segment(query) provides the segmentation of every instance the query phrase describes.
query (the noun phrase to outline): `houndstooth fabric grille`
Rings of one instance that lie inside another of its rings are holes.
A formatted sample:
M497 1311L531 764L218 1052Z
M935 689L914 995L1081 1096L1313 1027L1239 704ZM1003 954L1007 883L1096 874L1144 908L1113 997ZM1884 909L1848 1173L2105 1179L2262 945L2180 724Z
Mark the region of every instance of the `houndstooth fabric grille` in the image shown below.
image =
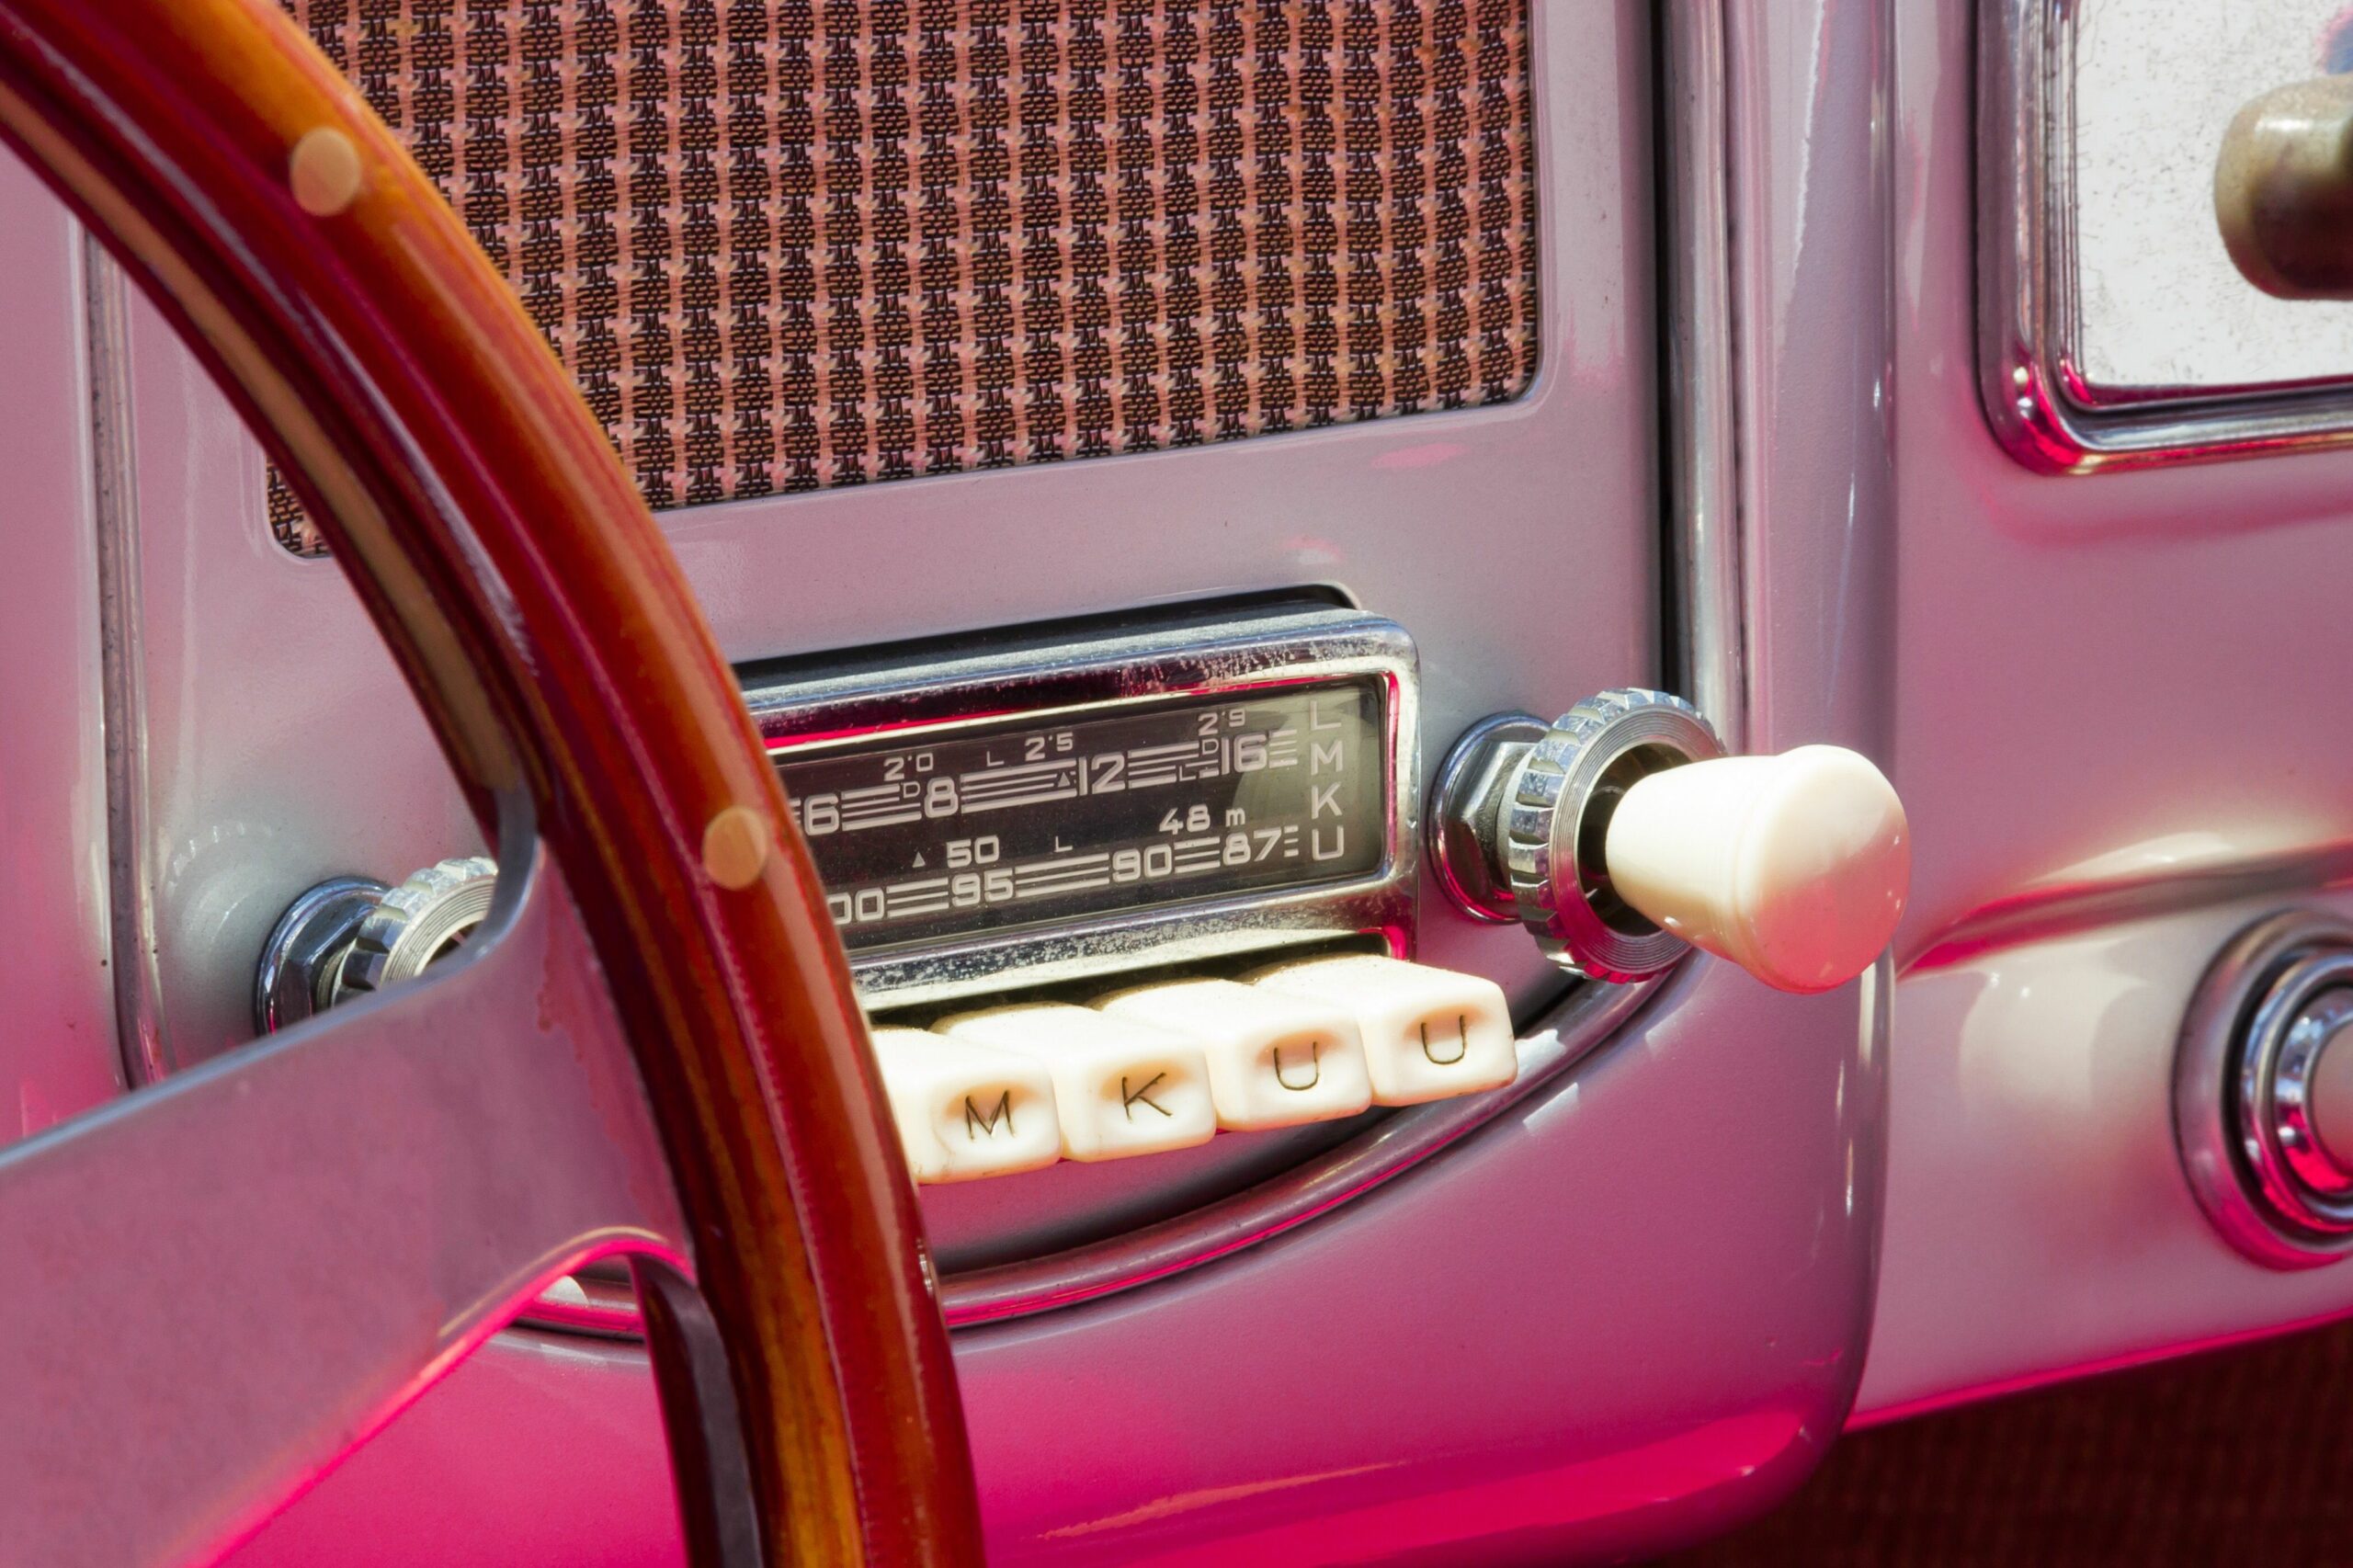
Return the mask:
M655 508L928 474L1152 449L1513 398L1529 384L1538 355L1526 0L285 0L290 10L402 138L519 293ZM293 494L272 473L269 525L291 551L323 551Z

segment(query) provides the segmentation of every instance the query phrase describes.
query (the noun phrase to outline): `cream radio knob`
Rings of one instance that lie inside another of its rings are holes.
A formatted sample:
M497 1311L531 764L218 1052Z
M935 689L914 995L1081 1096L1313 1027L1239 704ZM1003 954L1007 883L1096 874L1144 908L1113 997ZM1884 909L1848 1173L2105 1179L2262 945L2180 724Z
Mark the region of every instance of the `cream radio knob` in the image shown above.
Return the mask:
M1557 962L1599 980L1633 981L1662 971L1692 945L1718 955L1779 989L1809 994L1838 986L1867 969L1891 939L1908 893L1910 842L1904 809L1892 786L1867 758L1840 747L1810 744L1773 757L1724 757L1712 732L1690 705L1660 692L1620 690L1600 694L1547 725L1526 715L1501 715L1472 728L1440 768L1431 849L1440 882L1476 918L1524 922Z

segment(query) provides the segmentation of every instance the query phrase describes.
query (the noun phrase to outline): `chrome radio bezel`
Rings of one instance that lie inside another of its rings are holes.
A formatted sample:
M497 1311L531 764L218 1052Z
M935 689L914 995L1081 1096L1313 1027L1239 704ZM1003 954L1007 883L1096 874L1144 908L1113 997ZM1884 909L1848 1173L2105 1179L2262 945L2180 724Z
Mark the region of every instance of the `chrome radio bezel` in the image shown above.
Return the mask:
M1380 863L1365 877L1304 887L1263 890L850 955L850 965L869 1008L878 1011L949 1003L1019 988L1108 980L1129 971L1222 960L1347 937L1378 937L1395 957L1413 957L1419 835L1418 670L1413 642L1400 625L1354 609L1295 605L1159 618L1105 630L1033 631L916 650L745 672L743 692L770 757L801 760L875 742L938 740L1016 718L1048 722L1110 715L1162 703L1372 678L1382 692L1385 841Z

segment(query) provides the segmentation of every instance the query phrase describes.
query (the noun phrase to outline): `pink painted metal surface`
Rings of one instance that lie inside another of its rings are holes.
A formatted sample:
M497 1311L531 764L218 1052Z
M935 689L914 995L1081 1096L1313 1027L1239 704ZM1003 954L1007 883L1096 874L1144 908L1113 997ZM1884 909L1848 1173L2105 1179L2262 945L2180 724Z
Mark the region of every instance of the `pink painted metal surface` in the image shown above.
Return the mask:
M956 1345L993 1562L1604 1561L1653 1551L1748 1517L1793 1488L1845 1421L1872 1303L1887 994L1884 972L1820 999L1778 997L1725 967L1705 962L1682 977L1612 1046L1548 1092L1418 1170L1266 1245L1141 1290L1031 1320L961 1332ZM1761 584L1750 664L1760 746L1826 739L1880 751L1887 721L1887 318L1856 302L1881 297L1887 257L1884 11L1840 1L1747 13L1739 35L1743 226L1754 247L1752 449L1745 524ZM290 1515L253 1543L246 1562L294 1563L339 1520L398 1519L406 1486L450 1471L477 1441L455 1381L320 1491L320 1520ZM748 530L719 525L681 537L688 565L714 582L722 623L749 624ZM545 1431L564 1379L500 1346L478 1376L507 1380L514 1431ZM622 1492L642 1490L659 1461L648 1433L597 1450L547 1454L546 1473L594 1461ZM506 1519L482 1528L517 1550L603 1561L595 1532L551 1518L534 1534ZM1044 579L1006 580L1018 560L965 585L1009 603L1035 603ZM419 1520L420 1545L463 1540L458 1523Z
M2353 1280L2332 1268L2287 1277L2238 1256L2205 1221L2180 1170L2168 1094L2175 1041L2195 978L2232 933L2262 914L2296 904L2340 911L2353 860L2344 688L2353 628L2343 611L2353 452L2068 477L2031 472L2002 449L1981 411L1973 292L1981 124L1963 66L1985 8L1965 0L1897 7L1894 397L1900 415L1896 777L1922 846L1899 950L1902 1061L1893 1076L1887 1240L1861 1418L1876 1421L2353 1311Z
M26 168L0 155L0 275L11 298L44 301L45 309L0 309L0 472L9 475L9 516L4 530L10 590L0 620L0 951L8 952L6 1046L0 1052L0 1143L42 1131L119 1093L123 1076L114 1034L98 555L87 459L87 372L75 303L80 243L77 226Z
M1874 1207L1881 1057L1824 1047L1870 1039L1853 991L1777 1005L1761 1030L1751 1009L1762 988L1722 965L1688 977L1574 1083L1341 1213L1213 1267L1091 1306L959 1335L957 1348L994 1562L1586 1560L1654 1549L1747 1518L1797 1484L1840 1427L1859 1367L1870 1287L1856 1263ZM612 1524L609 1497L654 1495L663 1467L641 1370L623 1356L557 1356L538 1344L499 1344L464 1369L234 1559L244 1568L299 1564L338 1531L394 1524L419 1556L466 1563L535 1554L620 1563L611 1540L652 1541L642 1513ZM588 1516L518 1520L506 1506L412 1512L481 1461L483 1420L517 1436L492 1470L499 1494L572 1494L583 1466L608 1479ZM1676 1136L1621 1138L1631 1127L1678 1130Z
M625 1248L685 1263L684 1229L640 1085L571 901L546 866L510 894L521 903L512 927L445 963L432 983L354 1006L0 1153L0 1245L13 1260L16 1287L0 1305L0 1560L65 1565L201 1560L243 1535L498 1328L538 1290L582 1260Z
M502 1335L455 1369L291 1507L273 1518L223 1561L227 1568L514 1568L547 1563L574 1568L679 1568L684 1562L653 1378L642 1349L611 1342L527 1334Z
M1870 1308L1869 1276L1853 1266L1872 1210L1879 1060L1822 1048L1859 1036L1854 991L1777 1007L1763 1028L1746 1007L1756 983L1713 965L1692 975L1568 1088L1511 1116L1418 1174L1244 1258L1090 1312L965 1335L960 1359L993 1548L1000 1561L1111 1561L1313 1540L1314 1520L1335 1530L1306 1560L1604 1556L1760 1509L1799 1480L1844 1420ZM1674 1509L1632 1508L1629 1476L1677 1477L1654 1496ZM1671 1132L1634 1142L1610 1131L1639 1124Z
M1752 1514L1794 1485L1846 1415L1870 1307L1885 987L1797 1003L1708 964L1683 978L1608 1053L1428 1165L1253 1252L1116 1300L960 1335L958 1349L993 1553L999 1561L1600 1558L1652 1551ZM736 653L774 653L792 636L846 643L882 634L844 584L893 607L890 636L1326 575L1377 608L1410 598L1440 655L1432 701L1459 721L1494 695L1535 701L1640 676L1650 623L1564 618L1556 639L1530 645L1529 618L1557 601L1580 551L1614 602L1647 602L1647 560L1615 523L1648 516L1643 497L1566 495L1563 432L1652 393L1620 299L1589 275L1547 276L1548 337L1564 350L1529 401L1492 415L1441 415L1410 443L1368 429L898 488L885 515L819 496L792 531L730 509L680 527L677 542ZM1882 739L1885 322L1867 308L1884 230L1881 8L1844 0L1753 16L1745 40L1750 124L1743 222L1765 269L1752 347L1761 407L1747 527L1772 596L1753 665L1762 744ZM644 1363L631 1352L505 1336L459 1369L240 1551L244 1564L358 1561L661 1562L674 1523ZM191 659L170 665L191 763L172 831L193 841L225 798L278 800L291 748L240 747ZM1510 584L1462 560L1446 538L1480 475L1506 475L1480 505L1566 542ZM214 431L210 458L150 454L158 506L197 506L168 487L193 475L246 506L260 468ZM807 543L825 600L794 631L776 608L785 532ZM1617 210L1639 185L1611 157L1548 187L1546 199ZM1540 48L1565 59L1603 34L1596 11L1539 7ZM158 578L194 602L238 579L199 570L180 540ZM1481 932L1446 935L1474 968L1526 960ZM1032 550L972 525L976 495L1019 519ZM419 842L435 831L438 780L403 797ZM220 1019L232 1017L193 960L174 983ZM327 652L346 606L311 608L304 647ZM1629 104L1624 156L1639 167L1645 108ZM1541 107L1574 154L1577 106ZM261 609L217 611L260 637ZM1638 72L1641 48L1604 38Z

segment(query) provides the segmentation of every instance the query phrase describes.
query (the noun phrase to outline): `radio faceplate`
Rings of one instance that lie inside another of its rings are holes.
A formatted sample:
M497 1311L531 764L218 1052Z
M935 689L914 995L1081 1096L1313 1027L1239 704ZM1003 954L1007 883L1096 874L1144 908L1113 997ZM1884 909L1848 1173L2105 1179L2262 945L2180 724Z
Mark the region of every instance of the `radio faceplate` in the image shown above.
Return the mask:
M1371 934L1397 957L1410 957L1417 819L1416 666L1411 640L1396 624L1348 609L1287 607L1074 633L1044 631L828 665L772 668L745 676L745 693L822 874L868 1005L889 1009Z

